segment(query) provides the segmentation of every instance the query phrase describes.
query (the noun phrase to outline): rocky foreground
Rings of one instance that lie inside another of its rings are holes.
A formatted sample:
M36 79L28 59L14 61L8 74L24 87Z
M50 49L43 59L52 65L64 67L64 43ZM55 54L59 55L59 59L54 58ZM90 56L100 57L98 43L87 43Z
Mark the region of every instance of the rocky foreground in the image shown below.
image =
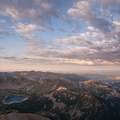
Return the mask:
M25 113L9 113L11 114L2 115L0 116L0 120L50 120L50 119L37 115Z

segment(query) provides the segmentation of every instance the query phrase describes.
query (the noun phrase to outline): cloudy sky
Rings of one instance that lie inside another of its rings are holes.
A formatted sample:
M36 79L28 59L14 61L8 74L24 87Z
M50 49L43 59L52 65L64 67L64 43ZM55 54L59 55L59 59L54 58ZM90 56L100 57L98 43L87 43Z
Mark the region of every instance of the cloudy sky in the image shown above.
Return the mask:
M0 0L0 71L30 70L53 71L74 72L86 71L107 70L120 70L120 0Z

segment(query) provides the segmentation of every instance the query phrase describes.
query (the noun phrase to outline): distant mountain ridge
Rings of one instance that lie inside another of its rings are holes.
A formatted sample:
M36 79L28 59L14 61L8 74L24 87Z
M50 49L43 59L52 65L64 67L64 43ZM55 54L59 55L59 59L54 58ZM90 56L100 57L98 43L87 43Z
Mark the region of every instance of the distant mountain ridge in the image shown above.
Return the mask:
M36 84L34 83L41 81L45 79L50 79L48 80L53 79L51 80L57 79L64 80L68 81L67 80L75 82L87 80L88 79L81 76L74 74L66 74L56 73L46 72L42 72L28 71L30 72L26 71L22 71L24 72L13 72L9 73L5 72L0 72L0 89L14 89L16 90L21 89L32 84Z
M81 76L76 74L68 74L56 73L48 72L34 71L23 71L19 72L0 72L0 77L11 76L11 77L15 77L22 76L24 78L29 78L30 80L34 80L47 79L51 78L54 79L61 78L59 79L65 78L71 80L78 81L82 80L86 80L87 78Z

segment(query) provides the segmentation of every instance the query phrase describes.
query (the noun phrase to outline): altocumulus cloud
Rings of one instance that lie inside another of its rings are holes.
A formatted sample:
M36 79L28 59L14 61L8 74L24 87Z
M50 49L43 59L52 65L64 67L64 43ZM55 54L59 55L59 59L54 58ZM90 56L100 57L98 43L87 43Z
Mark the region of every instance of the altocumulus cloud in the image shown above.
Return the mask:
M58 17L58 15L56 9L55 10L53 5L54 1L52 2L51 2L48 0L22 0L18 1L20 0L13 1L15 0L5 0L7 1L1 0L0 3L1 3L0 10L0 14L2 15L9 16L16 20L25 19L29 18L35 20L36 20L40 19L44 21L45 20L49 20L49 17L54 16L54 17Z
M12 54L0 57L0 59L3 59L15 62L21 64L25 63L34 64L41 64L45 65L52 64L62 65L60 64L77 65L86 65L90 66L99 65L119 65L120 63L120 18L119 20L120 14L120 0L75 0L77 1L69 0L5 0L0 0L0 16L4 17L0 22L0 24L8 24L9 28L8 26L5 31L0 27L0 35L7 34L6 30L10 31L9 27L15 32L16 36L18 35L22 36L21 41L26 43L18 49L24 48L24 53L23 50L19 56ZM64 34L70 33L70 36ZM82 24L82 28L78 27ZM24 38L28 38L26 42ZM10 48L3 48L7 50ZM69 22L66 21L71 21L71 25Z

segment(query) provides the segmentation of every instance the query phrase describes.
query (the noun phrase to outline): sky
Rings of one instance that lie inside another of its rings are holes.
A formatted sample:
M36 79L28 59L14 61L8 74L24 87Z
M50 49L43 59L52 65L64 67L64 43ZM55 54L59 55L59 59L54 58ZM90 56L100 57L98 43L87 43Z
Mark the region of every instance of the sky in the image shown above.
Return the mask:
M120 71L120 0L0 0L0 71L9 71L30 70L43 71L66 72L79 72L102 71Z

